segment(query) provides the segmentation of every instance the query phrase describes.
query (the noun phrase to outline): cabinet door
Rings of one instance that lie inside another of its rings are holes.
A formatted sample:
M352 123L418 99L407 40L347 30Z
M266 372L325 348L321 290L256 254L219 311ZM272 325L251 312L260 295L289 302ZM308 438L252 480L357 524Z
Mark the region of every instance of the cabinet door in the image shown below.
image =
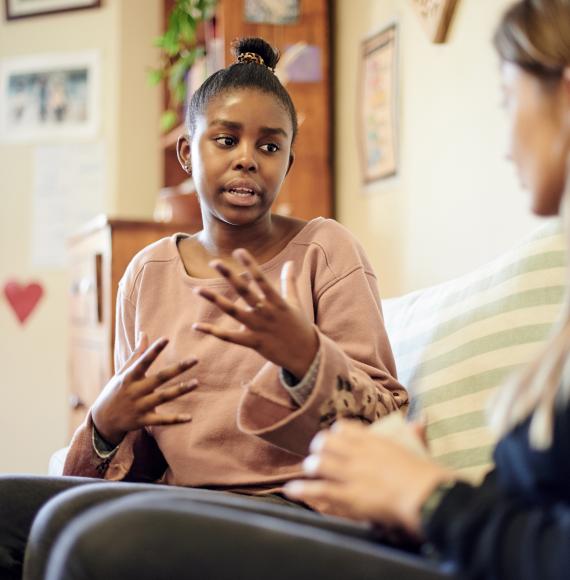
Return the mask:
M109 359L109 348L105 341L97 337L82 336L77 334L71 339L70 366L70 393L69 397L70 413L70 433L74 432L84 419L87 411L93 403L103 387L110 378Z

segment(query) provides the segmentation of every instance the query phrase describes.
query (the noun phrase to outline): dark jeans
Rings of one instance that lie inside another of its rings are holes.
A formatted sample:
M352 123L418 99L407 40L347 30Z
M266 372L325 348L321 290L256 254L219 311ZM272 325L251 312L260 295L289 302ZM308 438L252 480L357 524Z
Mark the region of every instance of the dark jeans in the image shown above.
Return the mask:
M419 557L384 547L371 541L368 527L336 518L323 517L308 510L281 504L277 498L260 499L214 491L143 484L113 483L81 478L5 477L0 477L0 578L5 579L20 578L25 552L24 575L25 580L54 579L122 579L153 580L187 578L222 580L261 579L376 578L406 580L425 580L449 578L447 574Z

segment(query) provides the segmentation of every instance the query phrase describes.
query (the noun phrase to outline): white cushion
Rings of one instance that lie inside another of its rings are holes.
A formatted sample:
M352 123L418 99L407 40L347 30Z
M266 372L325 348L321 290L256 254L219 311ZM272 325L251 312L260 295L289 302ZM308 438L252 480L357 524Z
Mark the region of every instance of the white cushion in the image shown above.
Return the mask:
M494 391L509 375L531 359L548 335L552 325L558 315L564 292L566 271L564 239L558 219L544 225L517 247L490 263L464 276L436 286L383 302L386 325L396 360L400 380L410 391L412 416L420 411L425 414L428 424L428 437L433 455L442 462L474 480L479 480L490 467L494 437L486 425L486 408Z

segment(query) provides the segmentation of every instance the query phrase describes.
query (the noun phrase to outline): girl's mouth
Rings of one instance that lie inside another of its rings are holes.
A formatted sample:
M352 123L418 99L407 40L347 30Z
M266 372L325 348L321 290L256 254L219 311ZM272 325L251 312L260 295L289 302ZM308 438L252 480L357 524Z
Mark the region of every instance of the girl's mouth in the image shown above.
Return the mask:
M252 206L258 203L259 197L257 193L253 189L241 187L237 187L224 190L223 195L224 199L230 204L235 206L248 207Z

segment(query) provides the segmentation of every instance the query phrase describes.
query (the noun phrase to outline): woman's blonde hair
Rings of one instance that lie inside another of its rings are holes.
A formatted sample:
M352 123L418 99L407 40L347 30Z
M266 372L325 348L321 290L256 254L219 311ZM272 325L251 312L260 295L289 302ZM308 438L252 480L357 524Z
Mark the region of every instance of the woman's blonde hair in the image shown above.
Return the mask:
M491 424L501 436L532 415L529 433L531 445L536 448L548 448L552 441L556 403L564 405L570 401L570 274L567 275L566 295L559 320L554 326L551 336L537 358L501 389L493 402L491 413ZM561 82L565 69L570 66L570 0L521 0L508 9L501 21L494 37L494 43L501 59L513 63L546 82ZM568 256L570 253L570 166L566 167L566 185L561 205L562 220L566 232Z

